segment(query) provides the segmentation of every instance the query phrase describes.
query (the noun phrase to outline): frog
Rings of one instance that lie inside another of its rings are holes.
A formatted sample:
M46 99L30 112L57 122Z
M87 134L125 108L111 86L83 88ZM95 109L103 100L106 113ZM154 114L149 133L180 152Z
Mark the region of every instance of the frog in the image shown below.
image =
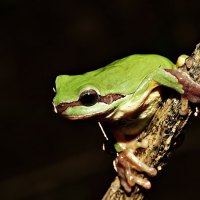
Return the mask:
M187 73L178 69L185 63L188 56L184 55L179 56L176 65L166 57L156 54L134 54L112 62L104 67L92 71L77 75L60 75L56 77L55 86L55 96L53 100L54 111L69 120L95 119L99 124L105 136L104 127L111 133L114 140L114 148L116 153L116 157L114 161L114 166L118 174L122 188L127 192L131 192L133 186L138 185L146 189L151 189L151 181L148 179L157 175L157 169L146 164L137 157L136 153L138 149L146 149L149 144L145 139L140 141L138 137L147 126L162 102L162 88L167 87L175 91L181 95L182 104L180 113L183 115L187 114L188 101L195 103L200 103L200 85L193 81ZM146 176L141 176L142 172Z

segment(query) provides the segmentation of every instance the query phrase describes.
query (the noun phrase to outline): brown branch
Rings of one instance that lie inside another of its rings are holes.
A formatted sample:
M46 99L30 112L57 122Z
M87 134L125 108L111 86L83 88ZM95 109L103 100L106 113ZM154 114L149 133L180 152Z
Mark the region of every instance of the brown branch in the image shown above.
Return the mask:
M149 142L149 147L143 151L138 153L139 159L143 161L150 166L155 167L159 172L167 162L167 158L172 151L177 142L178 137L187 123L193 111L191 108L186 116L179 115L180 105L180 95L174 94L174 95L163 100L163 103L157 111L147 129L142 132L140 136L142 141L145 137ZM120 182L117 176L107 191L102 200L140 200L144 199L145 191L140 188L139 186L135 186L131 194L127 195L121 187L120 189ZM186 61L186 63L181 69L189 74L196 82L200 83L200 42L190 57Z

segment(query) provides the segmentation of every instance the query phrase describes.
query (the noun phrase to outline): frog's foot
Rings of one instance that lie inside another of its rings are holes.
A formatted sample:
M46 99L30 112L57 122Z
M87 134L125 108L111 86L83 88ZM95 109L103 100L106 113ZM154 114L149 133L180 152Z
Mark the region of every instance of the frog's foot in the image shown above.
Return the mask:
M184 54L182 55L180 55L177 60L176 65L177 67L181 67L185 64L187 59L189 56Z
M131 188L136 184L140 185L141 186L146 189L150 189L151 188L151 184L149 180L136 172L144 172L148 174L150 176L156 176L157 172L158 171L154 168L148 166L137 158L134 154L134 150L133 150L129 148L125 150L121 152L120 152L116 160L116 167L120 180L121 184L125 190L127 192L131 192Z
M182 95L181 96L181 107L179 111L180 115L187 115L189 111L188 103L188 99L186 98Z

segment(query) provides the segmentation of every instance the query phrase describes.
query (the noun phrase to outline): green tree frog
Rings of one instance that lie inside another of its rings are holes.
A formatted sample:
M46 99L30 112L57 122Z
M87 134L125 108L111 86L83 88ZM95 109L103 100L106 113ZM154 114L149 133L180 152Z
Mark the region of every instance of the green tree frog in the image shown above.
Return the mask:
M200 86L193 81L187 74L178 70L177 65L173 64L170 60L162 56L153 54L141 55L143 54L135 54L115 61L102 68L79 75L61 75L56 78L56 94L53 100L54 110L66 118L73 120L91 118L96 118L102 125L109 129L116 141L115 147L117 154L115 162L115 167L118 173L122 187L129 193L132 187L137 184L147 189L151 188L151 184L147 177L143 178L139 173L135 173L135 171L146 173L149 176L156 176L157 170L139 160L135 154L138 148L148 148L148 141L140 142L137 137L148 124L150 120L156 111L161 101L160 86L165 86L173 89L182 95L183 99L188 99L184 102L190 101L194 103L200 103ZM181 56L178 60L178 65L181 65L185 62L186 56Z

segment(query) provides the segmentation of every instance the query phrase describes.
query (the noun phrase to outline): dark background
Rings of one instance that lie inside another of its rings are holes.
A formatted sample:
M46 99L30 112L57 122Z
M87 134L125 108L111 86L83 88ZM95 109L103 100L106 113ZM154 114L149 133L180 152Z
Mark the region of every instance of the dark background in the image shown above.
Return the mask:
M157 53L170 58L175 62L177 57L182 53L190 54L200 40L199 6L196 1L171 0L165 1L125 0L98 1L64 0L23 0L16 2L12 0L0 0L0 78L1 82L0 123L0 200L7 200L95 200L101 198L115 175L112 166L112 158L102 150L103 137L96 123L87 121L81 122L71 122L60 118L53 113L52 104L54 80L57 74L76 74L96 69L116 59L135 53ZM194 199L199 195L200 163L200 139L198 127L199 119L193 119L185 131L186 137L184 144L175 152L168 165L154 181L152 190L148 193L149 199Z

